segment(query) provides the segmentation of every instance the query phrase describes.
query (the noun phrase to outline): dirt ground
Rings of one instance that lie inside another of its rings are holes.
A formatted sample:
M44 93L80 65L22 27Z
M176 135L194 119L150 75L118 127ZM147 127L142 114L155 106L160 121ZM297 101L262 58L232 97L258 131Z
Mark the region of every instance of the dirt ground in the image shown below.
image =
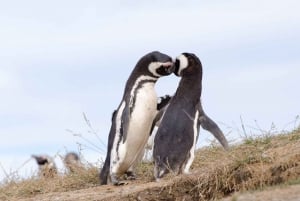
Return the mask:
M84 201L91 200L95 201L102 200L112 201L117 200L125 200L123 199L129 200L133 195L137 195L138 200L147 200L147 194L150 190L154 192L158 189L162 189L170 185L171 181L151 182L141 181L137 180L135 181L131 181L127 184L122 186L104 185L104 186L95 187L73 191L68 192L54 193L49 193L35 196L34 198L18 199L15 201L37 201L35 200L44 201L74 201L72 200L80 201ZM137 199L132 198L133 201Z
M78 190L75 191L50 193L38 195L32 198L21 199L17 199L14 201L37 201L35 200L44 201L83 201L90 200L97 201L101 200L105 201L134 200L142 201L151 200L195 200L189 194L188 192L175 192L176 196L172 195L168 196L168 189L171 189L174 184L187 179L180 176L178 176L171 180L167 180L158 182L132 181L125 185L121 186L116 186L108 185ZM268 188L262 191L253 191L238 193L236 193L221 200L224 201L300 201L300 185L291 185L289 186L280 186ZM191 182L196 177L196 174L192 174L188 176Z
M294 186L276 187L271 188L263 191L250 192L240 193L236 193L233 195L222 200L223 201L300 201L300 185L292 185Z
M162 191L170 186L172 181L165 181L145 183L141 182L137 180L126 185L117 187L108 185L73 191L67 192L55 193L51 193L39 195L32 198L20 199L15 200L18 201L75 201L73 200L80 201L92 200L95 201L102 200L106 201L123 200L137 200L141 201L152 200L174 200L166 198L164 194L160 195ZM261 191L236 193L221 200L223 201L300 201L300 185L293 185L281 187L283 186L274 187ZM176 200L194 200L188 194L177 196ZM180 180L180 177L176 178ZM154 198L157 197L158 199Z

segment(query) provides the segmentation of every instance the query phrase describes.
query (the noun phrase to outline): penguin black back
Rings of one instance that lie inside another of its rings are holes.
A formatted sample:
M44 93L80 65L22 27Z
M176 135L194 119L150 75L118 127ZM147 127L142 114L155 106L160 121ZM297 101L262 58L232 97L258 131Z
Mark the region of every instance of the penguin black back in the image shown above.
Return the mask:
M188 170L192 159L193 161L193 153L195 145L195 142L198 136L199 126L200 125L198 120L200 99L202 87L202 66L198 57L190 53L184 53L176 58L175 69L174 73L178 76L182 77L175 94L171 100L161 121L160 127L158 128L154 143L154 149L153 153L155 164L154 175L157 180L170 170L180 173Z

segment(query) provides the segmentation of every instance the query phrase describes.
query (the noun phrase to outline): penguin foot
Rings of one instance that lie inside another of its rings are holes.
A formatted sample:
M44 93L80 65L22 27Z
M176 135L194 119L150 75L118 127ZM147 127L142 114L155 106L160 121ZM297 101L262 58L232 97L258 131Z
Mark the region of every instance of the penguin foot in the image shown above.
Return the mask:
M111 182L114 186L118 186L127 185L128 183L129 182L120 181L118 176L116 174L112 174L110 175L111 181Z
M161 178L154 178L156 182L160 182L161 180Z
M192 174L191 173L189 170L185 170L184 169L183 174L188 175Z
M165 168L161 168L155 167L154 171L154 175L155 181L158 181L156 182L160 181L160 180L167 172Z
M118 178L119 177L115 174L111 174L110 176L111 180L111 183L114 185L119 186L117 185L122 185Z
M124 174L126 174L126 179L129 180L135 180L136 178L136 176L134 172L132 171L128 171Z
M119 181L118 182L113 184L116 186L121 186L129 184L127 183L129 182Z

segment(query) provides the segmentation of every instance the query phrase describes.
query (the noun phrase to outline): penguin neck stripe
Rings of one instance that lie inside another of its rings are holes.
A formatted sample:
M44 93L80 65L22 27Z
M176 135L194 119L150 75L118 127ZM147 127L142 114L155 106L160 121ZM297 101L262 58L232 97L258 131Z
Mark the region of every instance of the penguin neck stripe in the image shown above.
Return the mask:
M141 86L141 83L151 82L154 83L156 82L158 78L155 78L151 76L141 75L143 76L138 77L135 82L130 93L130 106L131 108L134 104L134 100L135 102L134 98L136 94L137 89Z

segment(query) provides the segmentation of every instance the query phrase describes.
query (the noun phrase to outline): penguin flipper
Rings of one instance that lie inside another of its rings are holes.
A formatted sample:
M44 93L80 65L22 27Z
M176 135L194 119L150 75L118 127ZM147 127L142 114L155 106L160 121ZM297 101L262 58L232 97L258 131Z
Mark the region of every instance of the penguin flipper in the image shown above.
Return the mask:
M212 134L213 134L215 138L219 141L225 150L228 150L229 147L228 142L223 133L217 124L203 112L203 113L199 118L200 124L202 128L208 131Z

